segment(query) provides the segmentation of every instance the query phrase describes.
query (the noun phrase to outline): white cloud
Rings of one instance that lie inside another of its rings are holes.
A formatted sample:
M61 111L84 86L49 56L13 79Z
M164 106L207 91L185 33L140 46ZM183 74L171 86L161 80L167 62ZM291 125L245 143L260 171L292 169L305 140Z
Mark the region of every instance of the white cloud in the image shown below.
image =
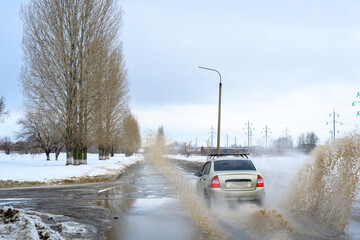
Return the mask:
M294 143L296 143L297 138L302 132L313 131L320 136L322 142L326 141L330 136L329 132L332 128L332 118L329 117L335 107L340 116L337 121L343 121L343 126L338 128L342 133L354 129L356 120L356 109L351 107L351 103L356 95L353 85L340 83L326 84L314 84L302 87L296 91L286 92L280 95L272 96L266 96L261 98L241 99L240 95L237 102L229 99L222 104L221 135L221 141L223 146L226 133L230 135L233 143L236 135L238 141L236 142L243 144L246 139L244 127L248 120L252 122L255 129L253 143L261 143L264 141L261 133L266 124L270 127L272 133L271 137L276 138L281 136L286 127L287 127L294 139ZM149 129L156 130L159 126L163 125L167 134L174 140L186 141L191 140L194 142L195 138L206 140L209 136L208 132L212 125L217 129L217 120L218 108L217 104L212 105L188 104L186 105L161 105L146 109L135 109L134 112L138 119L142 129ZM330 125L325 124L330 121Z

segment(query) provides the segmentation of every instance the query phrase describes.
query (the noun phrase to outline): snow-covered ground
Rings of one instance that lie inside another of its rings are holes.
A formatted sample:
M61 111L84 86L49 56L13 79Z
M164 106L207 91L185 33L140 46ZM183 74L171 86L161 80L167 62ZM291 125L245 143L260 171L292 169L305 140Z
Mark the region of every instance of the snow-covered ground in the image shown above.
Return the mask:
M18 181L29 181L52 182L57 180L70 179L85 177L92 177L102 175L121 173L129 166L138 161L143 159L143 155L134 155L130 157L126 157L122 154L118 154L108 160L98 160L98 154L88 154L88 158L87 165L73 166L70 165L66 166L66 154L62 152L59 156L59 160L55 162L53 154L51 157L51 161L46 161L46 157L45 154L21 154L13 153L9 155L0 152L0 180L7 181L7 180Z
M206 162L208 158L207 156L191 155L188 157L187 156L178 154L179 155L172 155L170 154L165 156L172 159L184 160L189 161L204 162L204 163Z

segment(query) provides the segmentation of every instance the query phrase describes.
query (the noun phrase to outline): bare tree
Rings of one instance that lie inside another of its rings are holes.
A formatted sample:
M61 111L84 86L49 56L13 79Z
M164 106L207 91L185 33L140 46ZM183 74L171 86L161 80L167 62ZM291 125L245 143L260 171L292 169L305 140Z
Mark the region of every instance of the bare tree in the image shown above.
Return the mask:
M189 157L194 150L192 146L191 141L187 142L183 142L181 145L181 154L187 156L185 157Z
M99 159L102 160L108 159L111 152L113 156L114 147L115 148L119 141L119 136L121 133L123 120L128 111L128 86L127 75L121 47L120 47L113 50L110 55L103 55L104 62L102 67L104 68L107 73L99 82L98 86L98 91L96 105L97 107L95 121L95 126L97 127L96 134L97 132L96 139L99 151Z
M55 125L55 128L53 134L53 147L55 155L55 160L58 160L58 157L62 149L65 147L63 135L63 130L61 126L57 125Z
M61 148L62 140L60 136L61 131L59 127L51 116L51 114L46 112L35 112L27 111L26 116L17 122L21 125L21 130L18 134L18 137L31 143L31 148L39 148L43 149L46 155L46 160L50 160L50 152L56 148L56 152L60 152ZM57 160L58 153L56 157Z
M273 142L275 148L280 149L289 149L293 148L293 140L291 136L287 136L289 137L280 137L275 140L274 143Z
M10 154L10 152L12 149L13 143L12 143L10 138L9 137L5 137L1 139L0 142L0 149L4 150L5 154Z
M297 144L299 149L304 143L305 145L306 139L305 135L303 132L298 138Z
M162 126L161 125L158 129L157 136L156 134L157 141L156 139L157 143L164 144L165 144L165 138L164 127Z
M123 127L123 133L122 137L123 143L123 147L126 156L130 156L134 154L133 153L137 152L141 145L141 139L140 132L137 120L136 119L130 112L125 118L124 120Z
M3 96L0 99L0 122L3 122L5 117L8 115L8 111L6 109L5 100Z
M90 144L92 131L100 130L102 135L103 128L92 128L93 124L102 114L97 112L99 104L94 104L101 83L112 74L107 69L108 56L121 45L118 40L122 10L116 6L115 0L79 0L75 1L65 0L55 0L51 1L41 0L31 0L29 4L23 7L21 13L24 24L23 46L24 50L24 62L21 74L21 78L27 105L36 110L50 110L57 118L64 127L63 133L67 156L67 164L86 164L87 149Z
M317 145L319 141L319 137L313 132L309 132L308 134L307 132L306 139L306 144L310 144Z
M301 149L306 152L309 152L314 149L317 145L319 141L319 137L313 132L307 132L306 135L303 133L299 136L298 141L298 148Z

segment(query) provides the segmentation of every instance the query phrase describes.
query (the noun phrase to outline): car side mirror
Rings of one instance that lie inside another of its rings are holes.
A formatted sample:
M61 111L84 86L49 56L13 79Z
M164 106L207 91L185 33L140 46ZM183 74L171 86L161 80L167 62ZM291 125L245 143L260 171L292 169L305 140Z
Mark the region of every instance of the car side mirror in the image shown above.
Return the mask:
M197 172L195 172L194 175L198 177L201 177L201 172L199 171Z

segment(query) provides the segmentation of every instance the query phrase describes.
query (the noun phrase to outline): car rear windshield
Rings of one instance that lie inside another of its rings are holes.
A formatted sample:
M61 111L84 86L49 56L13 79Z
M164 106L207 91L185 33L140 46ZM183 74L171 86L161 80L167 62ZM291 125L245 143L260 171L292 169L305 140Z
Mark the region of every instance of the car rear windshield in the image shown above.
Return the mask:
M256 170L253 164L250 160L221 160L217 161L214 161L214 171L230 171L249 170Z

